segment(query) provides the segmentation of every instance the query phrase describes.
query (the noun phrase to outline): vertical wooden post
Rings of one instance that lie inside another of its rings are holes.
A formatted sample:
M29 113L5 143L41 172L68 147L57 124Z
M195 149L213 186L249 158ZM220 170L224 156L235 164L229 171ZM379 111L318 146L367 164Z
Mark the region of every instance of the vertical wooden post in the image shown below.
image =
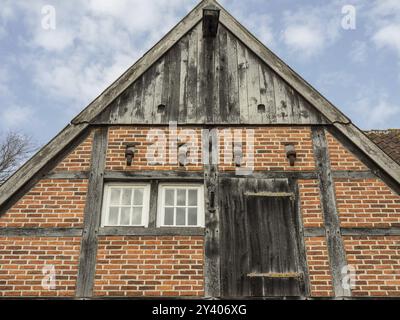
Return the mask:
M220 297L220 241L219 220L218 197L218 183L217 168L218 144L217 131L213 129L210 135L210 131L203 131L203 153L207 151L207 155L211 151L211 157L202 157L208 160L204 167L205 199L205 226L206 230L205 235L205 263L204 267L205 277L205 297Z
M336 204L336 200L333 180L325 132L323 127L314 127L312 130L312 136L314 152L314 156L316 161L317 170L319 181L321 202L323 210L324 224L326 235L329 259L332 276L335 297L351 296L351 289L344 288L343 283L344 274L342 272L344 267L347 266L346 255L340 229L340 223Z
M100 224L103 187L103 183L107 146L107 141L108 127L103 127L95 129L92 147L91 167L84 216L84 225L81 243L81 249L79 259L79 264L76 288L76 297L83 298L92 296L96 266L96 262L98 238L98 231Z
M295 195L294 211L296 215L295 220L295 226L298 238L297 244L298 246L297 250L298 254L298 261L300 269L303 274L303 284L304 286L302 291L306 297L310 297L310 285L309 274L306 256L306 248L304 238L304 228L302 216L301 212L300 197L299 193L298 180L293 177L289 177L288 181L290 189Z

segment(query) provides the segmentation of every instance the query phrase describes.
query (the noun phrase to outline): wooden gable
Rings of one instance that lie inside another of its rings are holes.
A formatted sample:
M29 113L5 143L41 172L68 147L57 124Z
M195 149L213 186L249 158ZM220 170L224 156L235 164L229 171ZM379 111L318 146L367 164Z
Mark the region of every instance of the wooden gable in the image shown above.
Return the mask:
M106 108L93 123L106 124L166 124L172 120L182 124L328 124L323 115L313 107L296 91L291 88L285 81L226 28L220 24L216 38L207 38L203 36L202 24L198 23L163 56Z

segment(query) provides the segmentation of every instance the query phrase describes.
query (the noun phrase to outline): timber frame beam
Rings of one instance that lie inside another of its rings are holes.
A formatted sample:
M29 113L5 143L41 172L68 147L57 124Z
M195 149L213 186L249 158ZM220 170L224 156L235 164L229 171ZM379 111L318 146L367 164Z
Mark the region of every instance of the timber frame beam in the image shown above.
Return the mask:
M79 259L79 264L76 288L76 296L80 298L87 297L91 297L93 292L93 287L96 265L97 248L98 240L98 232L100 224L101 214L101 208L104 179L104 173L108 135L108 128L97 128L94 134L92 152L91 170L90 175L84 215L84 228L81 243L81 249Z
M321 204L323 210L323 214L328 253L334 291L335 297L351 296L351 290L343 287L343 275L342 270L347 266L345 250L343 240L341 236L340 222L336 205L336 199L328 149L324 128L322 127L316 127L312 129L312 136L314 151L314 155L318 172Z

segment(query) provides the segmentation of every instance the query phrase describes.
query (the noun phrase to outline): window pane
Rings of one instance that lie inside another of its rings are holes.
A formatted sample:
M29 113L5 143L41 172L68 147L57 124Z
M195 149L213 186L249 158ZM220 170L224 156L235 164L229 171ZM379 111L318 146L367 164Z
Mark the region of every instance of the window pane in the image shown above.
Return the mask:
M120 199L120 195L121 189L117 189L113 188L111 190L111 197L110 204L113 205L119 205L120 203L119 204Z
M132 193L132 189L122 189L122 203L120 204L125 205L131 205L131 199Z
M165 214L164 221L164 225L173 225L174 209L175 208L165 208Z
M143 203L143 189L136 189L134 193L134 203L132 204L137 205L142 205Z
M188 205L191 206L196 206L197 204L197 196L198 190L193 190L193 189L188 191Z
M110 207L109 211L108 224L113 225L119 224L118 223L118 216L119 208L117 207Z
M182 206L186 205L186 189L177 189L177 204L178 206Z
M142 223L142 207L135 207L133 208L132 225L141 225Z
M170 189L166 189L165 192L165 205L169 206L173 206L174 204L174 191L176 190Z
M176 225L185 225L185 214L186 208L177 208L176 215Z
M197 208L189 208L188 211L188 225L197 225Z
M125 207L121 208L121 216L120 225L129 225L130 223L130 208L128 207Z

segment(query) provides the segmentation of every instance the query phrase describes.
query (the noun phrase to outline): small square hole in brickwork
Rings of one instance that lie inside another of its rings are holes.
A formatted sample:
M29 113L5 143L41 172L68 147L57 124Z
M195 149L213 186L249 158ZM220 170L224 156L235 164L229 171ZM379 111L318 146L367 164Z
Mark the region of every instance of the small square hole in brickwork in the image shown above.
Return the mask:
M258 113L264 113L266 112L266 108L264 104L259 104L257 107Z

